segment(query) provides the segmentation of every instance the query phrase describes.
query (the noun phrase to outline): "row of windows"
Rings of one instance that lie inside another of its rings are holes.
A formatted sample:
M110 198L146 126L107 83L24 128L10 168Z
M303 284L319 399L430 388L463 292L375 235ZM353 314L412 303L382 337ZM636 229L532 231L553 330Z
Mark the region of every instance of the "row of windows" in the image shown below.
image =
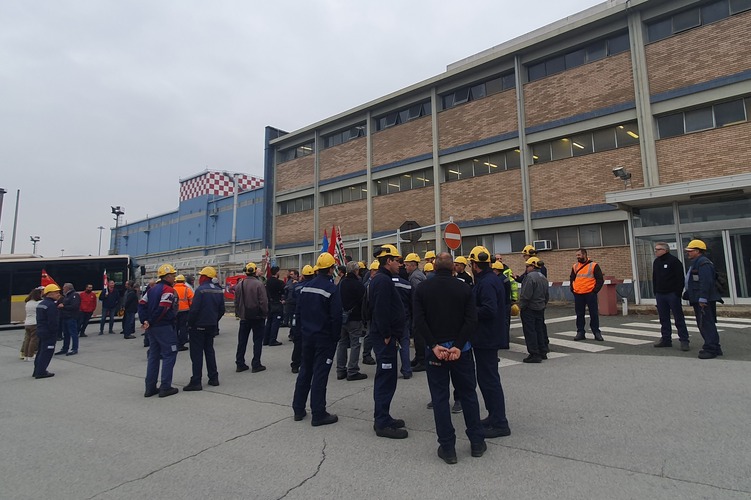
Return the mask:
M320 193L320 206L329 206L367 198L367 186L365 182L361 184L355 185Z
M518 148L511 150L498 152L483 156L472 158L450 163L443 165L444 181L446 182L476 177L498 172L521 168L520 152Z
M400 110L389 113L376 119L376 130L378 131L422 117L430 115L432 108L430 100L426 102L415 104Z
M627 241L627 231L625 222L624 221L606 223L564 227L536 230L538 240L550 240L552 244L552 249L570 249L625 245Z
M532 148L533 160L535 164L584 155L633 145L639 143L638 129L636 122L629 122L615 127L588 132L533 145Z
M513 72L508 74L493 78L483 82L473 84L456 90L448 94L442 95L443 110L448 109L457 105L482 98L509 89L515 88L515 76Z
M309 195L301 198L279 202L279 215L282 215L300 212L310 210L313 208L313 196Z
M312 140L311 142L292 148L286 150L280 151L280 162L284 162L309 155L314 152L314 143Z
M598 60L620 53L630 50L628 33L624 33L592 43L582 48L565 53L565 54L553 57L532 65L528 66L528 81L532 81L540 79L552 74L557 73Z
M738 123L746 122L751 111L751 98L745 98L716 104L688 111L676 113L660 117L657 120L659 134L660 138L664 138L682 135L688 133L722 127Z
M365 137L366 133L366 127L364 123L363 124L357 125L343 131L328 135L323 138L324 148L329 148L349 141L361 137Z
M674 34L693 28L720 20L741 12L751 9L751 0L722 0L713 2L678 13L648 25L647 30L648 43L666 38Z
M376 195L383 195L420 188L434 185L434 180L433 169L431 167L425 169L411 172L378 180L376 182Z

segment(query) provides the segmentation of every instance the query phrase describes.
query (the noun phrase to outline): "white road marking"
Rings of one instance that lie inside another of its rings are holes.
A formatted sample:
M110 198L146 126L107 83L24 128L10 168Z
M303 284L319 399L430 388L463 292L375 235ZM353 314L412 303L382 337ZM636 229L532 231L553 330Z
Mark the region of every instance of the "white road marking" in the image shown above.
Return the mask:
M661 333L653 331L628 329L609 327L601 327L601 331L605 332L622 334L638 336L645 337L657 338L661 338Z
M559 338L549 338L550 344L582 351L591 352L600 352L613 349L613 347L602 345L588 344L588 343L558 339ZM524 337L516 337L522 339Z

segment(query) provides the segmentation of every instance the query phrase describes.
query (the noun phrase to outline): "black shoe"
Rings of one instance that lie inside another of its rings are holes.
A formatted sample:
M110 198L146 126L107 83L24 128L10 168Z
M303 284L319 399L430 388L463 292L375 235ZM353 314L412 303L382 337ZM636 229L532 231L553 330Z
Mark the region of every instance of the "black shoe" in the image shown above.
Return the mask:
M439 446L437 451L437 455L447 464L456 464L458 461L455 450L446 450L443 446Z
M462 407L460 401L455 401L451 409L451 413L456 413L454 414L462 413Z
M65 350L61 350L59 351L54 353L54 355L67 355L67 351Z
M103 335L103 332L100 331L98 335L100 336ZM57 339L60 340L62 339Z
M680 344L681 345L680 349L685 352L690 350L689 343L688 341L681 341Z
M183 391L185 392L196 391L201 391L202 389L202 385L198 384L190 384L188 385L183 387Z
M264 341L262 344L264 346L268 346L269 344L269 343Z
M585 334L582 332L579 333L578 332L574 338L575 342L576 341L584 340L585 338Z
M541 352L540 357L542 360L547 360L548 358L547 353L542 353Z
M410 373L406 373L408 374L403 374L402 377L403 379L407 380L412 378L412 374Z
M539 355L535 354L530 354L529 356L525 357L522 361L525 363L541 363L542 359L543 358Z
M408 431L402 428L386 427L379 429L375 429L376 435L382 437L393 439L403 439L408 437Z
M278 346L283 345L283 343L275 340L275 341L270 342L268 345L271 346Z
M504 437L509 436L511 432L509 427L484 427L485 437L488 438Z
M249 370L250 368L249 366L242 364L244 365L238 365L236 368L236 372L243 372Z
M328 414L322 418L316 420L312 420L311 423L312 426L320 426L333 424L339 421L337 415L332 414Z
M367 374L361 373L360 374L359 372L352 375L345 376L347 381L352 381L363 380L368 378Z
M401 429L405 427L405 421L401 419L392 419L388 427L395 429ZM375 423L374 422L373 429L375 431L377 431L377 428Z
M178 349L178 351L185 351L189 350L189 348L185 346L179 346Z
M307 413L308 412L304 411L301 413L295 413L294 416L294 421L300 421L304 419L306 417Z
M474 457L482 457L485 451L487 451L487 447L486 443L483 441L479 443L471 443L471 456Z
M114 331L110 331L107 333L111 334L115 334L115 332Z
M79 336L79 338L83 338L82 337L84 338L89 336L88 335L84 333L80 333Z
M419 360L416 358L415 358L410 361L410 365L411 367L415 367L418 363L419 365Z
M66 356L76 355L78 352L74 350L72 350L68 352L67 351Z
M655 348L672 347L672 341L668 339L662 339L655 343L654 346Z
M698 357L700 359L712 359L717 357L717 354L704 350L703 350L699 352Z
M259 366L252 367L251 370L252 373L257 373L266 370L266 367L262 365L257 365Z
M128 335L124 336L124 339L135 339L136 337L132 335Z
M218 379L213 379L208 381L208 385L213 386L219 386L220 384Z
M50 372L46 372L40 375L35 375L34 378L37 379L41 379L45 378L54 377L55 375L54 373Z
M170 387L166 389L160 389L159 392L158 397L161 398L167 397L178 393L180 391L175 387Z
M427 409L433 409L434 407L433 403L431 400L426 406Z
M604 341L604 338L603 338L601 333L600 332L596 332L595 334L594 332L594 337L596 341Z
M422 372L426 370L426 368L424 364L423 363L419 363L412 367L412 372Z
M147 389L144 394L144 397L148 398L149 397L153 396L159 393L159 391L157 388L153 388L151 389Z
M363 357L363 359L362 363L366 365L375 365L376 363L376 361L371 357L373 356L365 356L367 357Z
M295 374L299 373L299 367L291 367L291 373Z
M337 380L343 380L348 378L347 374L345 373L337 373Z

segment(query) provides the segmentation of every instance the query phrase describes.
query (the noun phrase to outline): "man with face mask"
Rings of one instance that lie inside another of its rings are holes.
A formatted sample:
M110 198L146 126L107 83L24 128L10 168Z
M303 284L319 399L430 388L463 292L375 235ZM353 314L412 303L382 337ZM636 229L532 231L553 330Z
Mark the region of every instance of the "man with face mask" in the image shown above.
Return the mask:
M604 283L603 274L598 264L588 259L586 248L579 248L576 254L577 262L573 265L570 277L570 288L574 296L577 333L574 340L579 341L585 339L585 308L589 309L590 321L590 327L596 341L604 341L599 326L598 303L597 295Z

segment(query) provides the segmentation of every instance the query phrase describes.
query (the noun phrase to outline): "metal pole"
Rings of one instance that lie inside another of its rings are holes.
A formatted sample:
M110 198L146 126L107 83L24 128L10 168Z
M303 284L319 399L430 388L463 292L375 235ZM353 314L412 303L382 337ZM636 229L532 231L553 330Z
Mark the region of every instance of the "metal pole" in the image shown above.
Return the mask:
M13 228L11 247L11 254L14 254L15 248L16 237L18 217L19 206L20 194L20 189L17 190L17 195L15 207L15 214Z
M3 188L0 188L0 221L1 223L2 212L3 206L4 194L8 192ZM0 251L1 249L2 239L0 239Z
M233 214L232 237L232 255L234 255L236 250L236 245L237 237L236 239L237 229L237 218L238 200L239 182L238 177L238 173L233 173L234 192L233 205Z
M102 231L105 229L104 226L100 226L97 228L99 231L99 240L98 255L101 256L101 251L102 235Z

